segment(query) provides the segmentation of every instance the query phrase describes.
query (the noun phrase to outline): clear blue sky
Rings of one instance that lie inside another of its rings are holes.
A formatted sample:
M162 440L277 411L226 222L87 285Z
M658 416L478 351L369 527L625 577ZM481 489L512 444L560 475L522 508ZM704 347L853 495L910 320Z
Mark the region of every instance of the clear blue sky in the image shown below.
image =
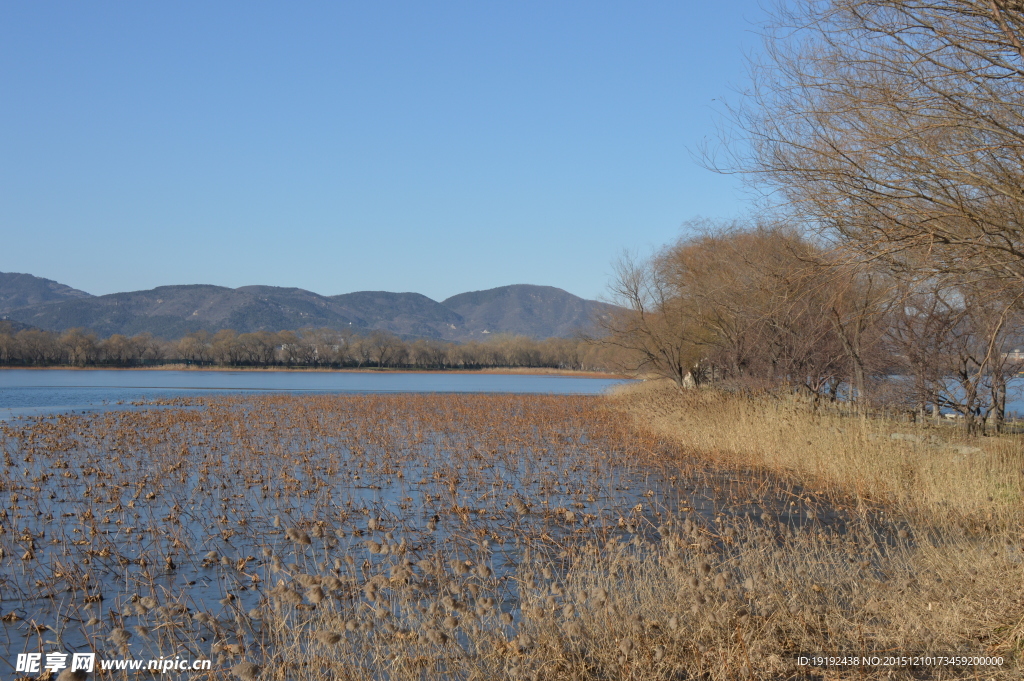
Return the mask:
M294 285L328 295L361 290L418 291L438 300L460 292L517 283L550 284L591 299L605 293L612 262L625 248L643 252L676 238L682 222L696 216L733 218L745 211L740 181L703 170L690 155L705 137L713 137L721 99L735 101L745 82L744 53L758 48L759 5L752 0L729 2L29 2L0 0L0 271L29 272L97 294L183 283Z

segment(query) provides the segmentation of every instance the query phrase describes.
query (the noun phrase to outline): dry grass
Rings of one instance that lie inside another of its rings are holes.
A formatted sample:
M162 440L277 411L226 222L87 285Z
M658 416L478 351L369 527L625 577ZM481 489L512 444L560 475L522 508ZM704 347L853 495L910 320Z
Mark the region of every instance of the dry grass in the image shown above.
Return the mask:
M765 469L829 492L887 506L919 521L984 523L1019 534L1024 531L1024 440L1019 436L967 439L955 428L843 416L833 412L814 413L805 403L769 397L751 397L710 390L681 393L664 382L648 382L618 388L614 404L633 416L637 424L659 436L668 438L688 452L715 464L731 468Z
M793 679L808 675L794 663L798 653L1003 655L1006 664L996 668L859 669L861 678L1018 678L1024 629L1024 561L1012 503L968 488L1020 490L1011 440L984 445L986 467L960 467L962 495L938 460L949 452L876 437L885 425L808 414L796 408L707 393L684 395L644 385L613 397L473 395L252 396L198 401L198 407L28 420L2 427L0 607L20 617L0 624L10 653L46 648L46 639L72 641L107 655L211 657L214 671L185 677L298 680L569 679ZM900 483L865 484L857 476L901 470Z
M789 401L704 390L682 393L664 384L652 382L620 389L612 400L617 408L631 415L639 430L677 442L685 455L774 485L799 484L837 505L852 507L861 520L840 532L809 533L780 547L766 537L749 541L750 552L735 559L741 564L754 558L750 572L774 576L764 590L783 609L786 594L814 614L816 626L779 633L761 642L774 651L803 650L986 651L1007 655L1012 670L1018 669L1024 637L1024 502L1024 450L1020 436L966 439L951 429L814 412L809 406Z

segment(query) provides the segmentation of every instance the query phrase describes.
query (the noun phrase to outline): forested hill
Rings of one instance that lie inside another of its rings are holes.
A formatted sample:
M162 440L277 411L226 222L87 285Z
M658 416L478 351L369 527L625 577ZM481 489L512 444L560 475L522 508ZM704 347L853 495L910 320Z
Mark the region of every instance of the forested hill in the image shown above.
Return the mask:
M31 274L0 274L0 318L52 331L85 328L104 338L112 334L134 335L145 332L172 340L194 331L232 329L240 333L308 328L350 329L357 332L379 329L405 336L459 341L486 338L492 334L509 333L540 338L569 336L579 329L588 329L596 316L610 314L612 306L578 297L560 289L546 286L516 285L460 294L439 303L418 293L362 292L325 296L301 289L264 286L247 286L234 289L209 285L162 286L155 289L95 296Z
M70 287L51 280L21 273L6 273L0 272L0 316L12 310L54 301L75 300L92 297L87 293Z
M440 304L461 316L467 329L489 329L541 338L570 336L575 330L588 325L596 315L607 314L611 307L605 304L580 298L561 289L545 286L516 285L459 294L445 300Z

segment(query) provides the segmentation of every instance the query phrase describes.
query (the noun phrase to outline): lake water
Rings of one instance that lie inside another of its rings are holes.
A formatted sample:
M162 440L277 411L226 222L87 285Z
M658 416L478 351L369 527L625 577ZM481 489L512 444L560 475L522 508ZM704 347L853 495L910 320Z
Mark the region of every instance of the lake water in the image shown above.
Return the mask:
M74 411L100 411L133 408L131 403L219 393L276 392L301 393L504 393L527 394L599 394L627 380L538 375L478 374L450 373L351 372L202 371L138 370L47 370L14 369L0 371L0 419Z
M177 657L212 660L221 672L233 663L221 645L240 645L261 662L326 628L343 637L344 654L373 662L417 650L409 632L434 631L445 614L464 624L444 625L460 646L470 646L470 631L488 632L508 643L524 622L602 606L568 583L571 569L595 557L636 555L655 564L684 545L696 557L725 549L726 532L793 533L805 526L841 528L847 520L794 487L781 494L761 481L686 464L673 444L629 426L629 418L611 411L597 394L623 381L522 375L281 372L64 371L0 371L0 407L13 415L76 413L0 425L0 450L8 463L0 496L0 650L97 651L101 659ZM131 402L217 395L188 406L139 407ZM284 621L298 633L279 642Z
M800 493L777 494L738 476L682 465L676 447L632 427L598 397L500 394L334 394L321 390L292 394L264 390L200 400L200 406L89 412L20 421L15 429L0 423L0 449L7 463L0 505L0 614L0 650L98 650L102 659L172 656L215 659L219 671L232 664L217 652L222 643L244 642L251 654L274 656L282 621L300 629L294 640L307 640L319 628L342 632L349 655L375 655L382 645L403 656L408 633L440 625L441 614L455 616L467 624L452 636L469 646L469 630L490 631L508 642L523 618L587 607L587 596L564 586L571 567L588 556L648 552L668 540L709 555L726 526L778 531L837 520Z

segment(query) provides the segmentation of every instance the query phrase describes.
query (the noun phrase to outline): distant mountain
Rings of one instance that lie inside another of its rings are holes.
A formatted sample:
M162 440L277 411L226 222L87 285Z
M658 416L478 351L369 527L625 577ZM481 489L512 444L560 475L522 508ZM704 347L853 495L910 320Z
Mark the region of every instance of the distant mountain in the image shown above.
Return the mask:
M415 293L395 293L379 291L366 291L333 296L329 298L346 314L360 322L360 326L388 331L405 336L453 339L461 332L463 321L461 317L445 306L421 294Z
M590 327L595 318L610 313L615 307L604 303L583 299L556 287L520 284L455 295L441 302L445 307L461 315L468 334L474 338L493 333L508 333L526 335L539 338L568 336L580 329Z
M27 306L59 300L73 300L92 297L88 293L75 289L51 280L21 273L0 273L0 316L9 311Z
M540 338L571 335L576 329L589 327L594 316L608 313L613 306L583 299L553 287L518 285L460 294L440 303L420 294L365 291L327 297L304 289L249 285L235 289L209 285L164 286L149 290L93 296L52 281L26 275L0 273L0 301L15 301L15 305L0 312L0 318L56 332L78 327L89 329L103 337L116 333L130 335L145 332L172 340L193 331L231 329L240 332L294 330L309 327L353 330L362 333L379 328L408 338L419 337L461 341L486 338L492 334L511 333Z
M164 338L178 338L190 332L204 330L213 332L227 328L240 331L295 329L308 326L338 328L352 325L353 320L338 313L325 297L301 289L252 286L236 289L207 285L161 286L151 290L112 294L80 300L68 300L22 308L6 314L9 318L46 329L61 330L78 327L88 328L103 337L116 333L130 335L145 332Z

